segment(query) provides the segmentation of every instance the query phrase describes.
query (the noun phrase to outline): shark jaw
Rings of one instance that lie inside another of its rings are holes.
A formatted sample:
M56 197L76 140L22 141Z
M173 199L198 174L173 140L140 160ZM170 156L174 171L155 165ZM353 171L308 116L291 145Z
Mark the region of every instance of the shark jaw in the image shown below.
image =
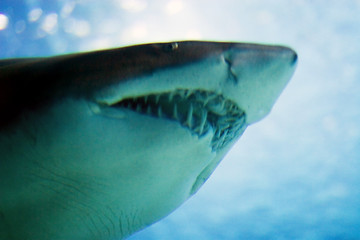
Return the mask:
M50 97L35 99L30 107L13 114L21 114L21 120L8 125L0 131L0 151L2 155L0 171L0 189L3 194L0 200L0 238L38 240L83 239L90 240L123 238L157 221L173 211L200 188L248 125L259 120L267 114L294 71L297 54L288 48L246 44L198 42L180 42L138 46L117 50L53 58L0 68L0 75L10 78L31 76L35 86L32 90L37 94L38 88L51 93ZM56 88L50 85L45 88L36 83L53 76ZM24 97L17 106L33 98L24 90ZM121 59L134 58L122 64L113 61L120 54ZM127 72L122 80L113 72ZM80 89L79 79L87 85ZM46 105L39 107L32 107L46 101ZM141 66L153 66L145 69L138 67L139 61ZM55 71L54 76L48 69Z
M246 120L245 112L239 108L234 102L226 99L221 95L214 92L210 92L199 90L190 90L178 89L171 92L160 93L124 99L110 106L112 107L125 109L157 118L161 118L177 122L183 127L188 129L191 133L201 137L212 131L213 137L211 141L211 149L215 152L224 147L245 130Z
M129 110L138 114L173 122L186 129L193 135L200 139L212 137L207 146L216 154L229 147L236 139L240 137L247 127L245 112L238 107L236 103L224 98L222 95L211 92L199 90L190 90L178 89L173 91L146 95L124 99L100 110L99 107L96 112L101 114L101 111L108 116L124 118ZM204 168L197 177L192 186L189 195L193 195L200 188L210 175L224 154L219 154L218 157L214 157L209 163L210 168Z

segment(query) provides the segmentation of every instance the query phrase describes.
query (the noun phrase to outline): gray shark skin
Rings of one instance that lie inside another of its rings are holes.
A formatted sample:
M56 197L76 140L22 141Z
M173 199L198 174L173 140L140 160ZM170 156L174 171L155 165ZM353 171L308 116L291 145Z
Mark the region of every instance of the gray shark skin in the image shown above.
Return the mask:
M99 240L122 239L170 214L200 188L247 126L261 119L268 114L274 103L294 72L297 59L296 53L287 47L237 43L185 41L179 42L149 44L99 51L44 58L10 59L0 61L0 240Z

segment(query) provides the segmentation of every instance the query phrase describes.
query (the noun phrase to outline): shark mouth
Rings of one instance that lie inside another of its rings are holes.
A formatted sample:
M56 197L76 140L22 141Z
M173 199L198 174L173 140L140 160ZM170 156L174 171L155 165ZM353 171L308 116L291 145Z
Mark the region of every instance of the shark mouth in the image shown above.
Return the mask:
M246 127L246 114L233 102L216 93L202 90L187 90L179 89L174 91L129 98L124 99L112 105L112 107L119 107L131 110L137 113L179 122L182 126L188 128L192 133L201 137L208 133L211 129L214 133L211 142L212 151L220 150L233 140L242 134Z

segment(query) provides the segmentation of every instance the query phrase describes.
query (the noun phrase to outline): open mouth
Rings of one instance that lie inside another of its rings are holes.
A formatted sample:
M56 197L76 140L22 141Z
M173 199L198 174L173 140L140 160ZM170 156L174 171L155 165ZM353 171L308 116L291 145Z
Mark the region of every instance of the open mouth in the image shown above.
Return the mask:
M179 89L174 91L124 99L112 105L112 107L119 107L128 109L146 115L159 118L164 118L170 120L179 122L182 126L187 128L194 134L200 137L204 135L211 129L214 133L211 143L212 151L217 151L242 134L246 127L246 117L245 112L238 107L235 103L223 97L222 95L212 92L200 90L189 90Z

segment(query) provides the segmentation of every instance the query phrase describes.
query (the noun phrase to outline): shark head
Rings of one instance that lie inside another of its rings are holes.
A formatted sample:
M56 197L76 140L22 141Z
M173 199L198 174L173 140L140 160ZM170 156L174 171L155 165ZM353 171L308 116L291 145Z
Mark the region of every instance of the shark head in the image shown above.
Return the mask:
M206 42L189 41L179 42L148 44L115 49L47 58L3 60L0 64L0 108L5 116L0 122L0 149L1 153L0 188L3 196L0 200L0 236L10 236L14 239L103 239L123 238L145 227L169 214L199 189L210 175L230 148L248 126L266 116L294 72L297 58L295 51L285 47L238 43Z

